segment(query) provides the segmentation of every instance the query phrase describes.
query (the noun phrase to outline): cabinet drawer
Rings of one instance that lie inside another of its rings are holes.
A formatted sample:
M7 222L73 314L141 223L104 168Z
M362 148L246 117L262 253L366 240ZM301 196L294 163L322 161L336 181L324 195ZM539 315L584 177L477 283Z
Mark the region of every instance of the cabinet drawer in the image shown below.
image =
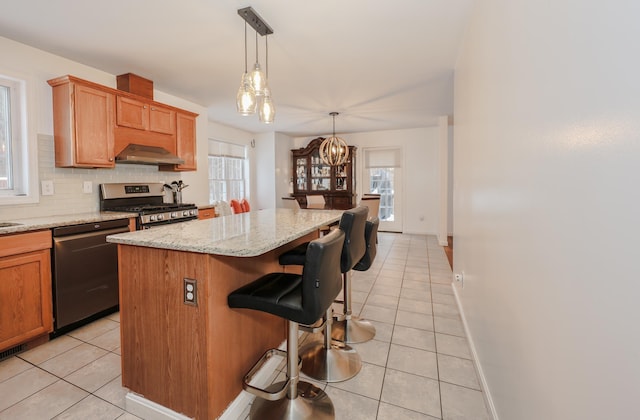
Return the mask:
M198 212L198 219L201 219L199 220L214 218L215 216L215 209L213 208L209 208L205 209L200 209Z
M2 257L51 248L52 244L51 233L50 229L41 231L31 232L0 236L0 257Z

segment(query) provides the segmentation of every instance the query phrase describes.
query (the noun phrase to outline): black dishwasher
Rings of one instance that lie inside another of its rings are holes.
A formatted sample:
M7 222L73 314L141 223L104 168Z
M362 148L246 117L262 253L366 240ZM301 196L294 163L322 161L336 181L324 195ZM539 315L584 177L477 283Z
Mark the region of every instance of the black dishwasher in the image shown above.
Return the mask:
M106 242L106 236L129 231L128 218L53 228L52 267L54 323L53 336L57 336L106 314L117 310L119 301L118 290L117 245Z

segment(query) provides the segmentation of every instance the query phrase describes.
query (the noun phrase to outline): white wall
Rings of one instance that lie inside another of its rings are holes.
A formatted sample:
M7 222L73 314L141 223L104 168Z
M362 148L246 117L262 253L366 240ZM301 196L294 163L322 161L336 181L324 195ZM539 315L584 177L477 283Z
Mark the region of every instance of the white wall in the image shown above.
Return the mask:
M492 0L477 2L455 74L454 231L455 241L454 272L465 272L464 288L457 287L469 329L496 411L501 420L542 420L625 419L640 418L638 395L640 372L640 336L638 303L640 288L637 272L640 229L640 196L637 192L640 163L640 57L638 50L640 3L628 1L562 0L539 2L524 0Z
M257 191L255 197L255 202L252 208L258 209L275 208L276 183L275 170L275 156L276 146L275 133L264 133L256 135L256 143L255 152L257 158L253 167L256 180Z
M292 165L291 150L294 149L294 139L281 133L275 133L275 207L283 207L282 201L282 197L287 197L293 192L292 187Z
M0 220L95 211L99 208L98 191L98 184L105 182L122 182L129 181L152 182L164 182L182 178L190 187L185 190L183 196L184 200L204 204L208 199L206 154L198 153L198 171L181 173L159 172L155 166L117 164L115 169L84 169L54 168L52 91L46 80L69 74L110 87L115 88L116 84L115 76L43 51L0 37L0 49L3 57L0 63L0 74L7 72L22 74L35 88L35 115L28 115L38 122L34 125L38 138L38 158L39 180L53 180L55 193L53 196L40 196L40 202L32 204L0 206ZM207 150L207 116L205 108L155 90L155 100L201 114L197 119L197 150ZM82 181L91 181L94 185L93 194L82 194Z
M440 201L439 192L439 174L440 166L439 161L438 126L422 128L358 133L337 134L349 144L357 147L356 170L357 189L358 197L362 195L363 181L363 148L401 147L403 151L403 174L404 194L402 206L403 226L403 233L436 234L438 229ZM295 148L305 147L313 137L295 138Z

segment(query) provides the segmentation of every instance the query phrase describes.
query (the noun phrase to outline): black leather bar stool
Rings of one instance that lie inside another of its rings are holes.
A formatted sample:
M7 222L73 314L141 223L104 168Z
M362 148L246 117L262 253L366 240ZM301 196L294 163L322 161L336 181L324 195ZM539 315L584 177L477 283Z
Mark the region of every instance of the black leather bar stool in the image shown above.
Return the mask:
M351 314L351 289L350 278L347 278L343 286L344 294L344 319L335 321L333 325L332 336L333 339L347 343L359 343L367 341L371 339L375 336L375 327L368 321L359 318ZM377 251L377 233L379 225L379 217L374 218L366 221L365 232L366 251L364 255L352 269L359 271L367 271L371 266L375 258Z
M276 349L269 350L244 378L243 383L244 389L259 397L253 402L250 415L251 419L335 419L333 404L324 391L307 382L299 381L298 324L311 324L318 320L329 308L341 290L340 269L341 252L345 236L341 230L336 230L309 243L302 275L287 273L273 273L265 275L227 295L230 308L246 308L265 312L288 319L287 356L287 380L264 389L258 388L249 384L250 380L268 358L275 352L284 353Z
M349 379L357 374L360 370L362 365L360 356L355 350L343 343L332 342L333 309L329 308L326 315L323 341L313 341L303 346L299 351L303 362L302 369L303 373L315 379L331 382L337 382ZM358 207L354 209L345 211L340 220L339 227L345 234L345 240L342 251L340 264L342 273L348 272L362 257L365 252L364 230L368 212L368 207Z

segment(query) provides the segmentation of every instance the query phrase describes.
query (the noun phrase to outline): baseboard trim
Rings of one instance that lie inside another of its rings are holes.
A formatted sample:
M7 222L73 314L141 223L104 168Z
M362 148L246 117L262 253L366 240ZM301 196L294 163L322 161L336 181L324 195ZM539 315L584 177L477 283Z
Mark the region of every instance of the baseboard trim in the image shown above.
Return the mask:
M125 403L126 411L136 416L146 420L190 420L192 418L176 412L170 409L145 398L138 394L132 392L128 392L125 397Z
M481 384L483 395L490 414L493 420L499 420L495 406L481 365L479 359L471 332L469 328L457 288L452 282L451 288L452 287L457 305L460 313L465 333L467 337L474 362Z

